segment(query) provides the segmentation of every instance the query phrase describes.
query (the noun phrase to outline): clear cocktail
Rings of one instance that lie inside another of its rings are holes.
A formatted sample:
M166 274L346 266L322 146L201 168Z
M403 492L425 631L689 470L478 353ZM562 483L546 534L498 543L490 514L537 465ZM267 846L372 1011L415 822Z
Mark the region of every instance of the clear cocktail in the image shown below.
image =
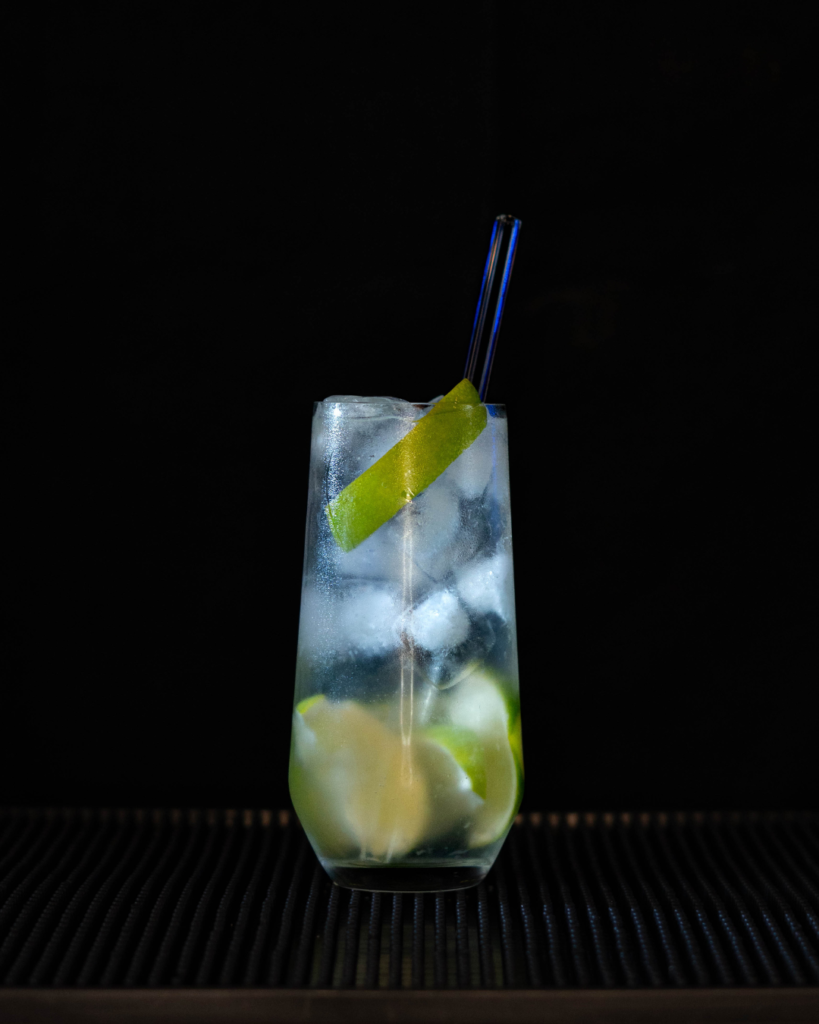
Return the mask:
M313 421L307 527L290 768L290 788L294 807L323 866L335 881L347 887L391 891L432 891L476 885L488 872L519 808L523 779L513 581L506 414L503 406L481 405L473 389L464 382L438 402L420 406L393 399L334 398L316 404Z

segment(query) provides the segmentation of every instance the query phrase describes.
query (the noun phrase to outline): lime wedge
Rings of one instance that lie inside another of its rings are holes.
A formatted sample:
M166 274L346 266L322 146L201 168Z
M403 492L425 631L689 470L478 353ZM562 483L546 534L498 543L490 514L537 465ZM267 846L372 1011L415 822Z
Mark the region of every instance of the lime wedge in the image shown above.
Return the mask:
M389 861L403 855L416 846L428 825L429 803L426 779L416 762L416 752L358 702L308 698L298 704L293 717L293 745L290 768L290 792L296 812L320 857L351 857Z
M479 435L486 425L487 413L473 385L465 378L435 405L418 421L402 439L328 503L326 512L333 535L343 551L350 551L388 521L405 505L429 486Z
M450 725L438 725L427 729L424 734L425 738L440 745L449 753L468 779L471 790L483 801L486 797L487 787L485 758L482 744L477 734L470 730Z
M483 807L486 788L486 776L484 752L479 737L469 731L441 724L422 731L413 739L416 762L426 779L430 805L430 813L424 837L424 844L433 843L440 837L458 835L460 844L467 835L475 815Z
M454 687L448 709L448 717L452 727L478 737L485 776L485 791L483 805L474 813L470 835L471 846L479 847L503 839L519 807L523 789L523 766L519 706L517 700L500 681L479 670Z

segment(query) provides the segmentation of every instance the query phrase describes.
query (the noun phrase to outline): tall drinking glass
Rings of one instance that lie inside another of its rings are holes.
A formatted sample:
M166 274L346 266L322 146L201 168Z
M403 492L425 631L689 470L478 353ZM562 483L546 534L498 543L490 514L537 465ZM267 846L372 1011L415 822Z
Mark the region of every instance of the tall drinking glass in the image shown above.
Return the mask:
M453 458L458 445L422 452L437 477L374 530L367 502L356 507L366 539L341 545L338 523L328 513L337 497L370 466L371 488L389 489L387 452L402 452L399 444L436 408L388 398L369 399L341 396L314 405L305 552L290 763L290 790L295 810L318 857L331 878L341 886L378 891L436 891L468 887L482 881L495 860L520 805L523 781L513 579L506 409L501 405L477 405L467 412L481 417L476 438Z

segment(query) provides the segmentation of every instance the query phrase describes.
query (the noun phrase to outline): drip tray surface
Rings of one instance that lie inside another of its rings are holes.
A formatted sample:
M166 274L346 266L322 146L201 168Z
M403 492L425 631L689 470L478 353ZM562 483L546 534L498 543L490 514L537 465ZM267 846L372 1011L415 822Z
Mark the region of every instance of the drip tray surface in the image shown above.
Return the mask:
M156 1020L158 1011L169 1020L443 1020L610 1020L819 1020L819 815L807 814L528 815L520 817L486 882L459 893L411 895L355 893L330 884L297 824L284 811L14 810L0 812L0 1020Z

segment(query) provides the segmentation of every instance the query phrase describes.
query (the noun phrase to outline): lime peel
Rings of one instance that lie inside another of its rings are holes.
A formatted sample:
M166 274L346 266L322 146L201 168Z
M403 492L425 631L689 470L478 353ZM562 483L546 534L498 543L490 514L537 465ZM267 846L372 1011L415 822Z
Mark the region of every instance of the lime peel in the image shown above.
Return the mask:
M427 738L437 743L451 754L458 765L469 778L472 790L480 799L485 800L487 791L487 782L486 767L483 746L477 734L472 730L455 726L440 725L429 728L424 734Z
M396 445L343 489L325 508L333 537L344 552L351 551L391 518L444 472L452 462L475 441L486 425L487 411L472 383L464 379L429 410Z
M518 712L509 731L509 740L512 751L518 770L521 783L523 778L522 732L520 715Z
M295 710L299 713L303 715L312 707L317 703L326 699L325 694L315 694L306 698L305 698L296 704Z
M462 682L453 694L449 717L453 725L473 731L482 743L486 775L486 795L483 806L475 814L470 840L478 847L501 840L510 827L520 805L523 789L523 765L519 700L510 683L491 672L479 671Z

